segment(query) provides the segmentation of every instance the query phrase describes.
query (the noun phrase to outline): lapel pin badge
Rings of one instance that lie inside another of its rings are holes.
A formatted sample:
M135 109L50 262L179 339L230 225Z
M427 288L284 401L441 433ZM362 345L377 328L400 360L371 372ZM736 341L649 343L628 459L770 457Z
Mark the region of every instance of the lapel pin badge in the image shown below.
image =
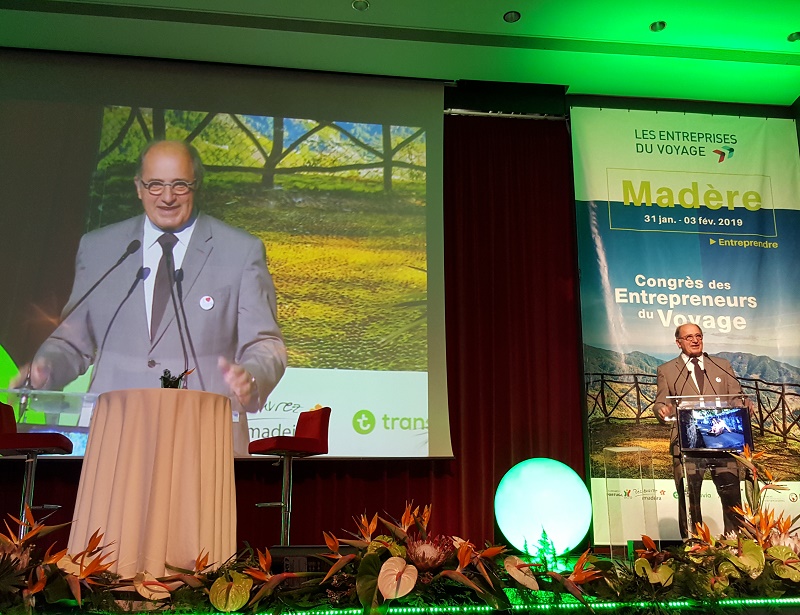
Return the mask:
M721 378L722 377L716 377L715 379L717 383L720 383L722 381Z
M201 298L199 303L201 308L206 311L211 310L214 306L214 299L210 296L206 295Z

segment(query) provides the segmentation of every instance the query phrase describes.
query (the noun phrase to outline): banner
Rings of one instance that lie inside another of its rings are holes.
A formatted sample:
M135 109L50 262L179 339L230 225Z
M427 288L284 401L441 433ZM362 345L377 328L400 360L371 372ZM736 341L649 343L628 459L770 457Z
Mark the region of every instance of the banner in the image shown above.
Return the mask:
M796 282L800 251L800 164L796 130L793 120L612 109L572 108L572 119L582 316L595 542L605 544L638 538L643 532L660 539L679 539L676 492L669 449L669 426L657 421L653 413L658 365L679 355L673 332L681 324L694 323L703 328L705 352L727 359L756 405L752 420L756 449L765 451L765 463L789 490L771 493L772 507L798 515L800 487L800 337L799 325L800 287ZM714 533L722 532L722 511L713 485L708 479L703 488L703 518Z

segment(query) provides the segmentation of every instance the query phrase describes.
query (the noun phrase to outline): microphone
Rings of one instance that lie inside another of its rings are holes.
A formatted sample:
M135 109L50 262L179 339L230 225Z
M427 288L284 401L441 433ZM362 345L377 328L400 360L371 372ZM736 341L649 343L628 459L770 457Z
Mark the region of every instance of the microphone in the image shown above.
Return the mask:
M135 239L129 243L125 251L112 267L107 270L77 301L73 306L66 310L62 318L62 322L78 308L111 273L117 268L130 256L138 251L141 246L141 240Z
M188 356L184 334L179 311L175 294L176 272L174 268L174 261L172 251L165 251L164 256L167 260L166 267L169 277L169 284L171 303L172 303L179 335L184 361L184 368L183 375L187 377L189 372L188 361ZM187 382L188 378L184 377L182 381L182 389L188 388Z
M683 364L671 386L670 389L675 392L677 398L677 389L676 387L677 383L684 371L686 371L686 375L682 384L681 389L681 395L685 387L686 382L690 374L690 373L687 367L688 362L684 361L683 360ZM677 409L679 404L679 400L675 400L675 407L676 417L668 417L663 420L672 422L677 420ZM680 358L682 361L682 355Z
M677 390L676 386L679 379L682 373L686 370L686 376L682 384L681 391L682 394L685 387L685 384L690 374L689 370L687 369L688 361L683 361L682 355L680 358L683 362L683 366L676 377L672 385L671 389L677 394Z
M715 387L713 385L713 381L709 377L707 372L705 369L701 369L705 377L705 381L708 382L709 385L712 389L713 394L716 396L717 394Z
M184 277L184 270L181 268L175 271L175 280L179 307L184 323L184 328L192 357L198 376L200 383L201 390L206 390L199 365L185 310L183 298L182 285Z
M21 423L28 408L32 386L31 373L31 366L29 365L27 372L25 381L20 388L20 394L18 402L18 422Z
M106 342L116 318L124 305L131 296L139 282L147 279L151 271L149 267L141 266L138 270L132 284L124 297L116 309L110 320L105 332L101 343L96 353L97 358L88 389L91 390L92 385L97 374L99 366L102 360L103 352Z
M141 247L141 240L135 239L128 244L125 251L113 265L70 307L65 306L60 322L63 322L82 305L82 304L112 272L116 269L130 256L138 251ZM29 366L25 381L22 386L22 394L19 401L19 412L20 418L27 408L29 401L29 393L32 388L31 371L31 367Z

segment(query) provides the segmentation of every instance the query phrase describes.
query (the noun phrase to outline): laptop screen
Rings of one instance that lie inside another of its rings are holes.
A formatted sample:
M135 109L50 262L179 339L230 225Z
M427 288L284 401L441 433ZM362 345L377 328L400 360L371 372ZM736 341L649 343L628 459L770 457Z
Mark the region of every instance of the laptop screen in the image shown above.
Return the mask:
M681 448L684 453L742 452L746 443L753 450L753 441L749 414L746 408L715 408L683 408L678 410L678 421L679 437Z

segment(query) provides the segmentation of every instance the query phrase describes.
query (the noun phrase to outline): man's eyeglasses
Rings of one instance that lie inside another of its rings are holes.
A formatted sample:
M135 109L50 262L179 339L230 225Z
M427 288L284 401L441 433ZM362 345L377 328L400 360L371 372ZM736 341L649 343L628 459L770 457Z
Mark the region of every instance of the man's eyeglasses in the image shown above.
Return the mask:
M170 187L173 195L180 196L186 195L193 190L197 180L189 182L183 180L179 180L172 182L165 182L158 180L147 182L139 180L142 186L153 196L159 196L165 191L166 187Z
M703 339L703 334L690 334L692 335L687 335L680 338L679 339L689 342L696 340L698 341L702 341Z

